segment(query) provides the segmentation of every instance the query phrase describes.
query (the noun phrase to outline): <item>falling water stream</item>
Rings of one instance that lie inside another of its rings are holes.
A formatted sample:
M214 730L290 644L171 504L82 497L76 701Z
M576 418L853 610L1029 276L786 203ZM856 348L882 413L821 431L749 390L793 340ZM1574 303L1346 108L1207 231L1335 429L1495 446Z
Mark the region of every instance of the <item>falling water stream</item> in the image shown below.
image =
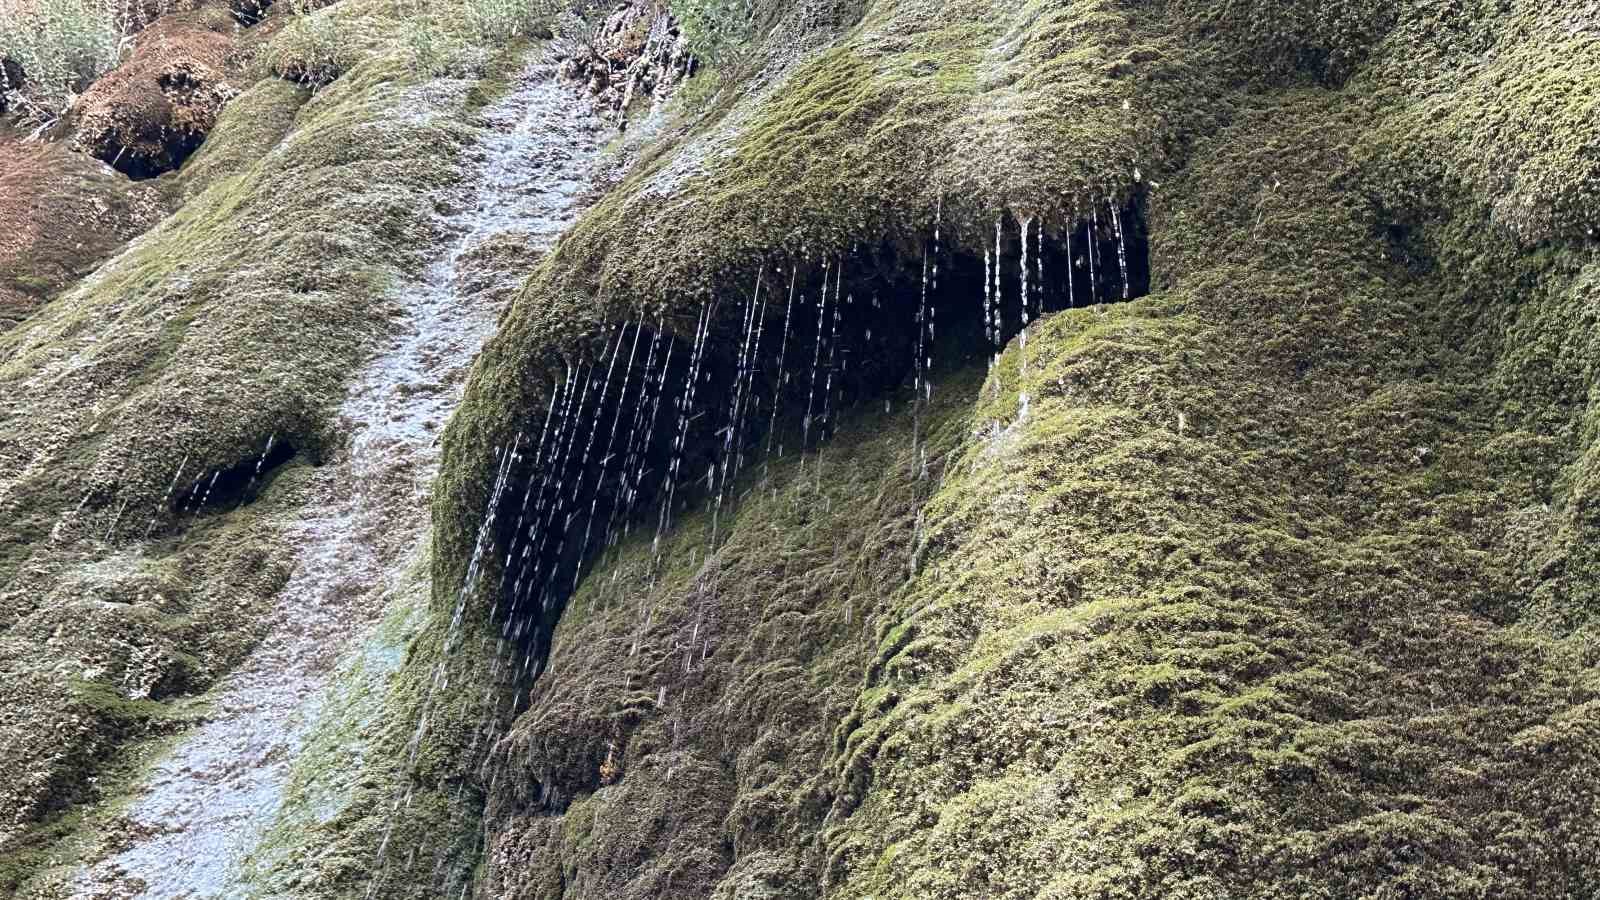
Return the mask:
M454 244L400 293L399 335L357 375L339 414L350 438L343 454L315 471L311 500L286 534L295 555L292 577L277 598L270 631L257 649L209 694L211 715L145 774L126 813L129 838L119 853L80 873L73 887L76 896L242 897L241 864L282 806L291 767L324 705L322 695L340 652L370 628L395 590L400 571L425 548L428 532L427 496L439 465L439 433L461 397L467 370L495 324L496 301L468 289L468 267L487 268L503 282L518 275L475 260L474 251L492 242L519 240L537 250L547 249L574 219L595 173L602 127L585 104L544 65L528 69L507 95L479 113L487 130L476 151L477 173L457 208L440 222Z

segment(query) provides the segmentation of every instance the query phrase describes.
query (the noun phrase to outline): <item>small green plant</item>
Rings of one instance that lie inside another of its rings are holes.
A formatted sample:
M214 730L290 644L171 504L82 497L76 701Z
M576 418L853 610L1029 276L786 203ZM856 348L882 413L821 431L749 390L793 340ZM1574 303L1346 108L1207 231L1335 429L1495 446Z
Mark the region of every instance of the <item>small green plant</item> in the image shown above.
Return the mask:
M672 12L678 19L695 57L713 64L726 64L743 49L755 33L755 9L750 0L675 0L671 5Z
M330 83L348 67L350 46L332 12L323 10L317 0L292 0L290 21L274 41L265 58L267 66L276 75L303 85L319 87Z
M466 0L461 7L462 19L470 38L481 41L497 43L527 37L548 38L551 33L551 23L564 6L557 0Z
M126 43L117 8L108 0L0 0L0 58L11 64L0 66L0 91L5 92L6 106L17 110L26 118L45 123L57 119L96 78L115 67Z

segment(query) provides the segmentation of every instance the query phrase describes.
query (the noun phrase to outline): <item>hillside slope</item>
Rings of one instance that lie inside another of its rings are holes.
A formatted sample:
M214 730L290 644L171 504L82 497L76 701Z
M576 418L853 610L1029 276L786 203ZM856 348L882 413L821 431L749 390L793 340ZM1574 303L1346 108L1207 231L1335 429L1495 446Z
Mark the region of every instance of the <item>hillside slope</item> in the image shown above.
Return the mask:
M253 54L207 137L175 172L137 183L55 146L37 152L114 211L65 264L42 229L0 248L0 685L0 890L63 898L147 835L128 812L141 777L222 716L212 707L293 620L305 524L359 493L379 504L324 574L346 626L323 640L305 727L274 807L259 817L230 886L250 897L714 898L1588 897L1600 887L1600 14L1589 1L881 0L788 3L638 2L602 15L592 33L564 18L550 49L566 59L548 120L495 106L544 48L474 20L492 3L343 0L239 23ZM585 118L593 104L621 117L619 134L545 128L500 186L566 202L550 247L488 242L452 274L449 303L500 317L460 390L469 348L390 398L449 397L420 440L425 466L370 469L363 430L392 412L376 401L360 422L340 413L365 369L430 326L410 313L435 260L463 258L455 220L505 210L465 204L495 134Z
M546 603L550 660L487 768L490 897L1585 896L1598 881L1600 711L1593 626L1597 125L1594 13L1582 5L1021 4L878 2L856 21L807 7L776 25L763 81L733 92L608 196L534 276L484 360L450 436L437 568L454 585L484 502L488 447L536 427L564 365L604 368L612 328L660 317L690 352L707 307L712 394L742 363L757 278L798 269L803 299L844 273L833 294L895 309L902 334L916 333L921 253L942 246L936 384L948 443L927 445L936 490L919 488L915 429L859 402L846 427L876 436L826 444L817 483L747 474L730 491L750 494L721 538L695 513L660 550L602 558L566 607ZM1019 257L1032 241L1036 288L1059 293L1070 239L1081 307L1089 232L1106 241L1117 205L1145 219L1149 294L1127 304L1053 314L1016 340ZM992 282L1004 298L1007 350L985 381L978 322ZM686 472L725 457L689 426ZM688 508L717 509L715 474Z

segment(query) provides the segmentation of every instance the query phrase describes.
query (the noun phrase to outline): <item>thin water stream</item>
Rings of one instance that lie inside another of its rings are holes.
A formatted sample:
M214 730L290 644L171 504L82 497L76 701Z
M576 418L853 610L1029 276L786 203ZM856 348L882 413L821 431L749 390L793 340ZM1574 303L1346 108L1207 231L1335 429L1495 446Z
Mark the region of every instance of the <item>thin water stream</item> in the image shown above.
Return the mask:
M474 155L478 169L456 209L441 221L452 242L418 281L401 290L398 334L359 374L339 413L349 441L337 458L317 470L304 514L287 529L295 553L293 574L277 600L270 631L257 650L209 694L211 715L147 772L126 812L128 839L119 853L79 873L73 894L88 897L204 898L241 896L240 864L281 809L291 766L323 708L323 691L341 651L365 633L381 614L400 574L428 541L428 495L440 462L439 433L462 396L467 370L494 328L498 303L493 292L474 291L468 284L514 279L519 271L496 271L492 253L474 252L509 239L543 251L571 224L595 175L603 127L586 102L543 64L526 70L507 95L479 113L486 131Z

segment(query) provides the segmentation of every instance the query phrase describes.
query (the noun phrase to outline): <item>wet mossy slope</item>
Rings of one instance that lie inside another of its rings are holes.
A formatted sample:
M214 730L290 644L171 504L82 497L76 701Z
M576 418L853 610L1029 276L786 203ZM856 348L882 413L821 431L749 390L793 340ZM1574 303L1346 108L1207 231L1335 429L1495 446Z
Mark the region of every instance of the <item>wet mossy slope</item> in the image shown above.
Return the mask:
M1002 211L1041 217L1055 236L1090 199L1147 190L1152 293L1131 303L1052 315L984 379L981 347L941 347L930 478L917 478L909 417L862 405L822 459L747 474L734 524L708 560L705 521L682 519L651 579L648 541L625 546L588 576L557 626L551 661L488 768L487 897L950 897L1589 896L1600 883L1600 693L1594 586L1600 583L1600 413L1595 405L1600 23L1584 3L1174 3L869 4L860 21L822 25L821 47L664 137L654 157L601 201L535 273L482 361L450 434L438 508L436 605L453 601L495 469L492 450L543 413L545 385L646 300L687 334L702 297L747 291L759 263L889 241L919 248L941 203L950 254L978 254Z
M826 873L834 896L1357 896L1382 891L1429 896L1581 896L1595 884L1600 689L1590 644L1516 625L1524 598L1512 573L1521 549L1498 542L1494 526L1543 501L1482 394L1461 314L1392 254L1338 180L1344 141L1361 123L1333 98L1307 91L1245 111L1168 186L1151 253L1172 261L1171 288L1082 332L1069 318L1051 319L1035 334L1031 417L1009 438L969 442L943 492L927 506L929 567L905 591L900 637L878 658L865 687L897 698L861 704L841 731ZM1263 173L1290 195L1268 207L1259 193L1214 190L1233 173ZM976 418L1010 419L1016 400L1007 395L978 405ZM1165 241L1186 239L1202 252L1188 259Z
M36 877L27 890L46 897L64 890L48 882L107 848L51 844L78 829L88 814L105 818L123 777L138 765L148 738L179 733L204 715L204 705L184 701L204 692L259 640L294 556L283 529L320 502L310 467L343 450L347 426L335 417L352 373L390 331L394 286L419 267L435 237L435 200L461 177L461 152L475 132L466 124L475 78L435 81L417 70L389 4L348 2L339 7L366 20L363 40L346 40L340 67L316 93L266 74L236 98L190 166L157 183L183 206L115 257L0 336L0 687L0 761L11 776L0 792L0 894ZM291 29L268 48L279 67L306 51Z

